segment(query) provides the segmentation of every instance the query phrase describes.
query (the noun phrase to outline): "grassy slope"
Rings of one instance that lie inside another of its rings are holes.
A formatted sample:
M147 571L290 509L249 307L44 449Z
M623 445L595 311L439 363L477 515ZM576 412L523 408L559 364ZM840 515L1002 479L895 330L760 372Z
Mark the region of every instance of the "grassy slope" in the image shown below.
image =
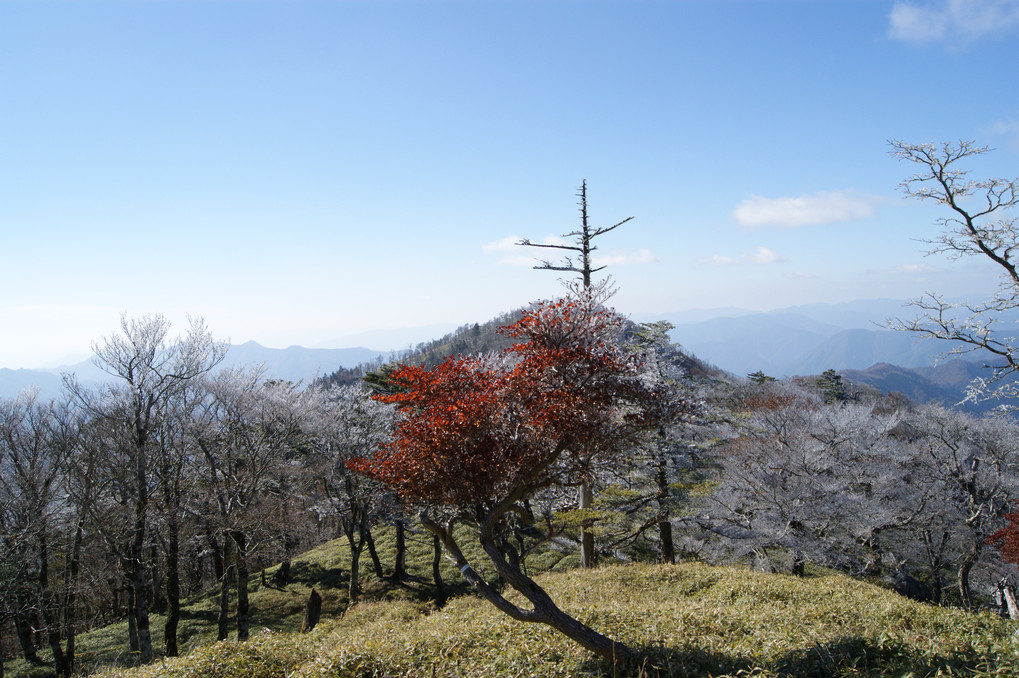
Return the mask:
M103 674L107 678L162 676L410 676L596 676L661 674L671 676L817 676L952 675L1019 675L1019 643L1012 640L1013 625L994 617L912 603L884 589L837 575L797 578L689 563L676 566L618 565L585 572L556 567L539 579L563 608L604 633L647 651L655 665L618 672L547 628L514 622L473 596L459 596L438 612L425 601L426 587L390 587L371 583L372 602L361 603L340 616L346 596L326 587L324 621L312 634L296 635L310 583L343 585L344 549L335 541L294 562L299 582L280 590L262 588L254 594L253 639L246 643L211 643L207 631L198 631L198 622L215 608L213 598L192 601L186 656L138 669L115 669ZM114 644L123 644L123 628L82 640L87 666L111 661ZM423 564L423 541L410 563Z

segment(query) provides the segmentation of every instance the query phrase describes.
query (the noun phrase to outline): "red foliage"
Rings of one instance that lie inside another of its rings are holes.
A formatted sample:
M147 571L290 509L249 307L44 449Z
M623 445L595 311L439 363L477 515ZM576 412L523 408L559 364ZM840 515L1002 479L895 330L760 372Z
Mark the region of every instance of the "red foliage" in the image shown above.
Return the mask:
M542 487L575 480L593 456L617 453L631 445L644 427L656 423L671 410L665 397L639 378L639 360L620 349L616 339L624 322L618 315L597 305L593 299L581 297L538 304L517 322L500 330L519 341L501 354L485 357L451 358L434 368L400 367L392 376L401 391L377 398L396 405L401 413L393 439L373 456L353 461L352 467L393 487L406 501L478 507L517 501Z
M1007 525L987 538L987 542L997 548L1005 561L1019 566L1019 513L1011 513L1004 516L1008 523Z

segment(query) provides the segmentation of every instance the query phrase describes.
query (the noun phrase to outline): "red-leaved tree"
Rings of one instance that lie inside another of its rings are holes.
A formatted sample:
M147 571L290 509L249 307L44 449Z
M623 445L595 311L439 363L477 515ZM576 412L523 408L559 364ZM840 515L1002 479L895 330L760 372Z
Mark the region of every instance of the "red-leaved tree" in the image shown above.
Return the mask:
M998 549L1004 561L1019 566L1019 513L1010 513L1003 516L1008 524L997 531L987 538L987 543Z
M624 349L620 338L626 320L603 305L610 292L601 286L591 289L573 288L567 298L535 304L519 321L500 330L517 342L502 353L485 356L452 358L433 368L402 366L391 375L397 393L377 397L396 405L400 414L392 440L371 457L354 460L351 467L392 487L404 501L421 507L421 523L438 537L467 580L480 595L516 620L548 624L605 659L618 663L636 658L633 650L600 634L559 609L545 591L522 571L520 554L509 538L511 518L531 520L528 500L544 490L579 484L599 462L621 459L661 424L693 412L693 404L643 374L641 357ZM482 547L500 578L527 598L529 609L510 602L485 580L466 559L454 536L454 525L460 521L477 526Z

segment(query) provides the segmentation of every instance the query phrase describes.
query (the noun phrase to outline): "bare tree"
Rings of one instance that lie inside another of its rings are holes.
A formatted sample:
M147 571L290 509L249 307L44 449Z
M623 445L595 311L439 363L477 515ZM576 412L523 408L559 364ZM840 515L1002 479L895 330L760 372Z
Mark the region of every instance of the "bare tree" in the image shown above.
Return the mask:
M632 216L607 227L593 227L589 224L586 179L584 179L578 193L581 216L581 229L560 236L569 241L562 243L536 243L528 239L522 239L517 244L521 246L545 248L565 252L563 260L559 263L554 263L550 260L541 260L540 264L534 267L537 270L547 270L580 274L585 290L592 286L592 274L602 270L606 266L594 267L592 255L597 248L593 243L594 239L619 227L632 220Z
M910 482L920 490L916 504L916 517L909 526L928 551L933 577L940 579L940 568L952 568L961 604L969 608L973 603L971 576L976 566L981 563L988 539L1004 523L1002 517L1019 494L1019 476L1015 471L1019 463L1019 445L1015 437L1015 424L1004 418L977 420L961 413L934 406L925 406L911 415L903 432L909 437L913 471Z
M220 371L206 381L210 395L192 433L195 443L201 451L212 502L218 509L214 524L209 525L222 536L222 569L219 640L226 638L231 575L235 579L237 598L236 626L238 641L249 637L249 606L247 597L251 557L279 533L272 518L283 499L282 488L287 484L282 477L304 444L308 400L293 383L265 379L261 370L238 369Z
M146 573L144 558L150 502L151 471L150 460L170 402L189 382L209 372L225 355L228 346L213 340L201 319L191 319L187 335L176 339L169 339L170 324L161 314L132 319L121 317L121 333L112 335L93 345L95 365L116 379L98 392L82 386L73 375L65 375L65 385L73 396L94 415L112 420L123 433L124 451L131 469L133 511L130 540L127 545L124 561L133 591L133 608L130 615L135 625L141 661L147 664L153 657L149 619Z
M560 236L568 242L560 243L536 243L528 239L522 239L517 244L521 246L544 248L556 250L564 253L561 262L555 263L550 260L542 260L534 269L574 273L579 274L585 290L592 288L592 275L597 272L603 270L605 266L594 267L592 255L597 248L593 243L594 239L619 227L632 220L632 216L607 227L593 227L589 224L586 179L584 179L578 193L581 216L581 229ZM590 520L585 520L581 527L581 567L593 567L595 558L593 525ZM579 488L578 497L578 508L582 511L592 509L593 493L591 479L587 479Z
M350 550L350 577L348 591L349 605L356 603L360 594L359 565L363 550L371 538L371 529L386 502L388 491L383 484L355 472L346 465L353 459L373 454L378 446L389 440L394 416L393 408L370 398L365 390L357 386L346 386L313 393L317 403L313 428L316 449L321 471L320 481L328 504L321 509L337 517Z
M893 156L917 164L921 169L899 185L908 197L947 206L950 215L937 220L942 231L939 237L928 242L932 247L930 254L941 253L953 259L975 257L995 266L1001 276L998 292L982 303L950 303L939 293L929 293L911 303L920 311L913 320L891 323L894 328L953 343L945 355L974 354L989 361L990 376L976 380L970 389L969 398L975 400L999 399L1016 400L1019 396L1019 384L1013 378L1019 370L1019 346L1014 338L998 332L1002 314L1019 309L1019 274L1016 257L1019 244L1019 226L1010 211L1019 204L1019 179L970 180L961 164L990 151L989 147L977 147L974 142L912 144L897 140L891 142Z

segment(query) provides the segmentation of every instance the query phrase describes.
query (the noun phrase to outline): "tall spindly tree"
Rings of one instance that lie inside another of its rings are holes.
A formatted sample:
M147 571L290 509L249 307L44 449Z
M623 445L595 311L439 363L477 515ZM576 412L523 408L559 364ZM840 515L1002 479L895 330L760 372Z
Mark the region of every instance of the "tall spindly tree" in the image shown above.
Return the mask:
M538 270L546 270L578 274L585 290L591 289L593 284L593 274L604 269L605 265L595 266L592 255L597 248L593 240L633 220L632 216L607 227L592 227L589 221L586 178L584 179L578 193L581 218L581 225L579 229L562 235L564 242L556 243L536 243L528 239L521 239L516 245L557 250L563 257L558 263L551 260L542 260L534 268ZM585 520L581 527L581 566L586 568L594 566L594 538L591 521ZM593 502L593 490L589 477L581 484L578 497L578 508L582 511L591 507Z
M633 650L602 635L560 610L546 592L522 571L520 554L510 538L514 523L534 521L528 501L544 491L579 485L598 461L621 458L659 426L690 411L690 405L655 381L643 378L640 356L625 350L619 339L625 320L602 304L607 294L604 285L586 289L577 286L568 298L536 304L517 321L501 330L517 342L499 355L451 358L434 368L402 367L391 375L399 387L393 394L376 397L396 405L400 415L392 439L371 456L353 461L354 468L391 486L405 502L419 506L423 525L440 538L447 552L476 591L503 612L520 621L547 624L604 658L618 663L635 657ZM484 579L462 553L453 526L460 521L475 525L484 551L502 580L525 597L531 607L517 605Z

